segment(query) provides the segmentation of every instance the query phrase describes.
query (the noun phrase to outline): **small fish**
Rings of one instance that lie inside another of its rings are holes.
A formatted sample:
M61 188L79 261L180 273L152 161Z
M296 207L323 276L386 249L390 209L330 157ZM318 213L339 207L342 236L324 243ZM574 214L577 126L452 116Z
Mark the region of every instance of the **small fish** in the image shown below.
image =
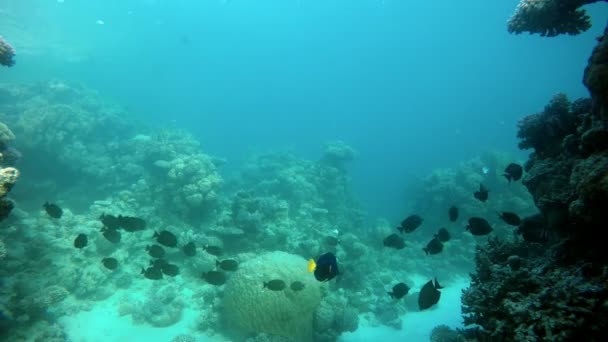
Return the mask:
M58 205L47 202L43 205L43 206L47 214L51 217L57 219L61 218L63 211Z
M499 213L499 216L506 224L514 226L518 226L521 224L521 220L519 216L517 214L510 212L504 212L504 211Z
M322 255L318 258L316 262L312 259L309 260L308 265L308 272L314 272L315 278L319 281L328 281L336 277L339 273L336 257L333 253L329 252Z
M292 291L297 292L302 290L305 288L305 284L299 281L295 281L291 283L290 287Z
M109 229L114 230L116 230L120 228L120 224L118 218L112 215L106 215L104 212L99 218L103 225Z
M238 267L238 262L235 260L227 259L225 260L221 260L223 261L216 260L216 267L218 267L226 271L232 271L230 272L236 271Z
M427 255L433 255L441 253L443 249L443 244L439 239L435 237L427 244L425 248L423 248L423 249Z
M269 290L276 291L281 291L285 289L286 287L286 285L284 281L283 280L275 279L276 280L271 280L267 282L263 282L263 288L268 288Z
M177 276L180 273L179 268L179 267L173 264L171 264L167 262L162 265L161 268L163 274L173 277Z
M159 232L155 232L153 236L156 240L159 243L167 247L177 247L177 237L172 233L168 231L164 230Z
M189 243L182 247L182 250L185 255L189 257L192 257L196 255L196 245L193 243L195 242L189 242Z
M512 181L517 181L522 178L523 173L523 169L521 165L514 163L510 163L505 169L504 173L504 177L509 181L509 183Z
M156 267L149 267L146 269L142 268L141 273L142 274L143 274L145 278L152 280L158 280L163 278L163 274L161 269Z
M146 227L146 221L140 218L128 216L124 216L120 215L117 217L118 225L121 227L126 231L128 232L132 232L144 230Z
M517 230L518 233L522 235L522 237L525 241L539 243L545 243L549 241L552 237L552 233L548 226L546 221L542 214L536 214L531 216L523 218Z
M212 285L219 286L223 285L225 283L226 279L225 275L223 272L217 271L210 271L202 274L202 278L208 283Z
M157 245L146 246L146 250L151 257L156 258L163 258L165 254L165 251L161 246Z
M420 310L425 310L438 303L441 295L441 291L437 291L442 288L435 277L435 281L431 280L424 285L421 290L419 294L418 303Z
M441 228L438 232L438 233L434 235L438 240L442 242L446 242L450 240L451 236L451 235L447 229L445 228Z
M119 243L121 240L121 234L118 230L110 229L105 226L101 228L101 231L103 236L109 241L113 243Z
M166 260L162 259L155 259L149 261L149 266L152 267L161 269L168 263Z
M459 211L457 207L455 206L451 206L448 211L449 219L451 222L455 222L458 218L459 214Z
M340 241L337 236L326 236L324 240L325 244L329 245L334 247L338 245Z
M410 215L402 221L400 225L400 226L396 228L402 233L410 233L417 229L423 222L423 219L418 215Z
M74 246L79 249L81 249L87 246L88 242L88 239L86 235L81 233L75 238L74 242Z
M492 232L493 229L485 219L478 217L472 217L468 220L468 224L465 229L471 232L471 234L479 236L480 235L486 235Z
M105 267L110 270L114 270L118 267L118 263L117 259L109 257L110 258L104 258L102 259L102 263L104 266Z
M205 245L203 248L206 252L210 254L215 256L219 256L222 254L222 250L220 246Z
M393 286L393 291L387 293L394 299L400 299L406 295L409 291L410 289L405 283L401 282Z
M395 249L399 250L404 248L405 247L405 243L403 239L398 234L394 233L384 239L383 243L385 247L395 248Z
M480 184L480 187L479 191L474 192L474 197L480 201L483 202L487 201L489 192L487 188L482 184Z

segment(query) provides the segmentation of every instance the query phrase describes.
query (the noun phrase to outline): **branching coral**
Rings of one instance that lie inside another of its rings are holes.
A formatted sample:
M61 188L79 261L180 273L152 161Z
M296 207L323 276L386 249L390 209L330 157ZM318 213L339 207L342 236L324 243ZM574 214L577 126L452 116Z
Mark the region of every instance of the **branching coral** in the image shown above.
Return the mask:
M581 6L599 1L600 0L521 0L518 5L515 12L508 22L508 28L509 32L519 34L523 32L537 33L543 36L555 36L562 34L576 35L587 30L591 27L591 21L585 10L580 9Z
M520 242L507 242L491 239L488 244L478 248L476 256L477 272L472 275L471 287L463 291L462 302L466 325L478 324L487 338L501 340L531 341L544 340L576 340L584 336L588 340L601 340L608 330L608 325L604 318L608 313L608 307L604 304L608 297L608 291L605 286L608 276L608 268L583 263L567 266L557 265L554 255L559 255L560 245L548 249L537 245ZM519 268L514 269L508 259L515 255L524 259Z
M14 57L15 55L15 51L13 47L0 36L0 65L2 65L10 67L14 65L15 63Z

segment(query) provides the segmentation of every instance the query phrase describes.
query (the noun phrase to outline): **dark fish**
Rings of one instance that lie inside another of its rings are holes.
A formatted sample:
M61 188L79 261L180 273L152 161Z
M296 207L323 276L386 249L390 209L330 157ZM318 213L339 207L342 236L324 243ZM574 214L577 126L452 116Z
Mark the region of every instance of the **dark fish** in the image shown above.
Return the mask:
M410 289L404 282L396 284L393 288L393 291L387 293L394 299L400 299L406 295L409 291Z
M155 267L149 267L146 269L142 268L141 273L142 274L143 274L145 278L153 280L158 280L163 278L163 274L161 268Z
M449 220L453 222L454 222L458 219L459 213L459 211L457 207L455 206L451 206L449 209L448 213L449 215Z
M474 192L474 197L480 201L483 202L487 201L489 192L487 188L482 184L480 184L480 187L479 191Z
M110 270L114 270L118 267L118 263L117 259L113 258L109 257L111 258L103 258L102 261L103 264L106 268Z
M499 216L506 224L514 226L519 226L521 222L521 221L520 217L516 214L511 212L501 212L500 214L499 212Z
M402 233L408 233L412 232L416 229L422 224L423 220L419 215L410 215L402 221L400 226L396 228Z
M443 244L439 239L435 237L427 244L425 248L423 248L423 249L427 255L431 254L432 255L442 252L443 248Z
M144 230L146 226L146 224L145 220L136 217L124 216L119 215L117 219L118 221L118 225L124 229L126 230L124 231L132 232Z
M222 254L222 250L221 247L217 246L207 245L202 248L208 253L215 256L219 256Z
M164 230L159 233L155 232L153 236L156 240L159 243L167 247L177 247L177 237L172 233L168 231Z
M165 253L165 251L161 246L157 245L151 245L153 246L148 246L147 245L146 250L151 257L156 258L160 258L164 257Z
M271 280L268 282L263 282L263 288L268 288L269 290L276 291L282 291L286 286L285 282L283 280L275 279L276 280Z
M466 226L466 230L470 231L472 235L486 235L490 233L493 229L485 219L478 217L473 217L468 220L468 225Z
M395 248L395 249L399 250L404 248L405 247L405 243L403 239L398 234L394 233L384 239L383 243L385 247Z
M330 246L336 246L339 244L340 240L335 236L326 236L325 239L325 243Z
M511 163L506 167L505 171L504 176L509 182L513 181L517 181L522 178L523 173L523 169L521 165L515 163Z
M75 238L74 242L74 246L79 249L81 249L88 245L88 239L86 235L81 233Z
M217 260L216 261L216 266L226 271L236 271L238 267L238 262L235 260L228 259L224 260L221 261Z
M446 242L450 240L451 236L451 235L447 229L445 228L441 228L435 236L438 240L442 242Z
M328 281L332 279L339 274L339 272L336 258L333 253L329 252L322 255L318 258L316 262L313 259L309 260L308 269L309 273L314 271L315 278L319 281Z
M224 284L226 280L225 274L223 272L219 271L210 271L202 274L202 278L208 283L212 285L219 286Z
M173 264L171 264L167 262L162 265L161 268L163 274L173 277L177 276L179 273L179 267Z
M291 283L290 287L292 291L297 292L302 290L305 288L305 284L299 281L295 281Z
M50 217L58 219L62 217L63 211L58 205L47 202L43 205L43 206L46 212Z
M431 280L424 285L421 290L419 294L418 303L420 310L424 310L430 308L432 305L437 304L440 298L441 294L438 290L442 288L436 278L433 284L433 280Z
M531 216L530 216L523 219L517 230L518 233L521 234L524 240L529 242L544 243L549 241L551 236L551 232L549 228L545 219L542 214L536 214Z
M103 236L109 241L113 243L119 243L121 240L121 233L118 231L113 229L107 228L109 227L103 226L101 231Z
M104 212L99 218L103 225L109 229L116 230L120 228L120 226L118 218L112 215L106 215Z
M193 243L195 242L189 242L189 243L182 247L182 249L185 255L189 257L192 257L196 255L196 245Z

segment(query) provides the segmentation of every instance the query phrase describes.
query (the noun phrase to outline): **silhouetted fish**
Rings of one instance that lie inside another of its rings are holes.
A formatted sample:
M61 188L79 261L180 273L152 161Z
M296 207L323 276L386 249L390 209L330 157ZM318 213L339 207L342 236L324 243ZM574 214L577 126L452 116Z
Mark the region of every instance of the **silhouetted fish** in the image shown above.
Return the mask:
M208 283L212 285L219 286L224 284L226 280L225 274L223 272L217 271L210 271L202 274L202 278Z
M470 231L472 235L486 235L490 233L493 229L485 219L478 217L471 217L468 221L468 225L466 226L466 230Z
M330 246L336 246L339 244L340 240L335 236L326 236L324 240L325 243Z
M157 245L146 246L146 250L151 257L156 258L160 258L164 257L165 253L165 251L161 246Z
M393 288L393 291L388 293L392 298L396 299L400 299L406 295L409 291L410 289L404 282L396 284Z
M459 213L459 211L457 207L455 206L451 206L449 209L448 213L449 215L449 220L453 222L454 222L458 219Z
M482 184L480 184L480 187L479 191L474 192L474 197L482 202L483 202L487 201L488 197L489 190Z
M103 226L101 231L103 236L109 241L113 243L119 243L121 240L121 234L118 230L110 229L105 226Z
M524 240L529 242L544 243L549 241L552 235L550 230L545 219L542 214L537 214L530 216L523 219L517 230L518 233L521 234Z
M506 224L514 226L519 226L521 222L521 221L520 217L516 214L511 212L501 212L500 211L499 216Z
M114 258L108 257L110 258L104 258L102 259L102 263L107 269L114 270L118 267L118 261Z
M409 233L414 231L415 230L422 224L423 220L419 215L410 215L402 221L400 225L400 226L396 228L402 233Z
M177 247L177 237L172 233L166 230L164 230L159 232L155 232L153 236L156 240L159 243L167 247Z
M62 217L63 211L58 205L47 202L43 205L43 206L46 212L50 217L58 219Z
M164 263L161 267L162 273L166 275L171 276L173 277L178 275L179 273L179 269L177 265L171 264L167 262L168 263Z
M79 249L81 249L87 246L88 242L88 239L86 235L81 233L75 238L74 242L74 246Z
M506 167L505 171L504 176L509 182L513 181L517 181L522 178L523 173L523 169L521 165L515 163L511 163Z
M206 252L212 255L216 256L220 256L222 253L222 248L218 246L206 245L203 248Z
M137 231L144 230L146 226L146 221L140 218L128 216L123 216L119 215L117 219L118 223L118 225L128 232L133 232Z
M224 260L221 261L217 260L216 261L216 266L226 271L236 271L238 268L238 262L235 260L228 259Z
M141 273L142 274L143 274L145 278L152 280L158 280L163 278L163 274L161 268L155 267L149 267L145 269L142 268Z
M116 230L120 228L119 222L118 218L112 215L106 215L104 212L99 218L103 225L109 229Z
M395 249L399 250L404 248L405 247L405 243L402 237L395 233L393 233L384 239L383 243L385 247L395 248Z
M419 309L424 310L429 308L433 305L437 304L440 298L441 294L438 290L442 288L436 279L435 280L434 284L432 279L424 285L421 290L419 296L418 301Z
M431 254L432 255L442 252L443 248L443 244L439 239L435 237L427 244L425 248L423 248L423 249L427 255Z
M305 284L299 281L295 281L291 283L290 287L292 291L297 292L302 290L305 288Z
M283 291L281 290L285 289L286 285L284 281L279 279L275 279L267 282L263 282L263 288L268 288L269 290L276 291Z

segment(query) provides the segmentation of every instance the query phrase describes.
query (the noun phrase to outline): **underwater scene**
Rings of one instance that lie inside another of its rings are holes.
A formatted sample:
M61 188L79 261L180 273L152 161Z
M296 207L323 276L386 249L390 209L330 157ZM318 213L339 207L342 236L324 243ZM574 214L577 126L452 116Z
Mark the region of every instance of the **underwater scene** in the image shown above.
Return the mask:
M603 233L608 225L608 0L425 0L0 0L0 341L67 342L175 342L608 341L608 254Z

